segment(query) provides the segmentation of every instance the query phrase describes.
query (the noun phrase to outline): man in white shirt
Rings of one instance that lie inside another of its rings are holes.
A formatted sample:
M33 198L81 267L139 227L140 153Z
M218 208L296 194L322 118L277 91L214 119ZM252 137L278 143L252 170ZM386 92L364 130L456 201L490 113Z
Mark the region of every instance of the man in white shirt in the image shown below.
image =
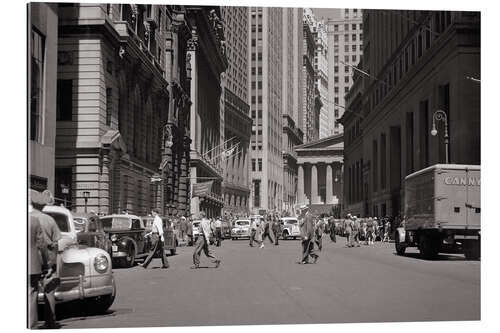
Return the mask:
M164 240L163 223L161 218L158 214L158 210L154 209L152 212L153 218L154 216L152 227L152 247L150 252L144 262L140 266L147 268L153 258L154 254L158 251L160 251L162 262L162 268L168 268L169 264L164 250Z
M209 242L211 230L210 220L206 218L205 212L201 212L200 215L201 219L200 226L200 233L193 255L193 260L194 266L190 267L194 269L199 268L201 251L203 251L208 258L212 258L216 268L220 265L221 261L215 257L214 253L209 248Z
M216 245L218 248L221 244L222 236L222 222L219 216L216 220L215 223L215 231Z

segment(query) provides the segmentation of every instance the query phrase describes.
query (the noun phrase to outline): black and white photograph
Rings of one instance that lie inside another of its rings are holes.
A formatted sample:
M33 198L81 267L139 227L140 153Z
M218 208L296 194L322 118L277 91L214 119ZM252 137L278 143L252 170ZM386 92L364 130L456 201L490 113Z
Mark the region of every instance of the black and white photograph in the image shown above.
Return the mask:
M24 221L21 237L26 239L25 288L25 329L56 329L221 327L247 325L252 329L284 330L282 325L309 324L293 330L314 330L308 325L327 324L327 331L348 330L362 324L433 322L481 322L482 318L482 223L496 224L495 218L482 220L481 154L495 154L496 149L482 150L481 73L489 70L481 63L481 45L492 41L482 37L482 7L448 8L448 2L425 8L421 5L375 2L366 8L347 1L326 2L319 8L306 1L276 4L215 2L166 0L152 3L26 2L26 77L19 75L26 83L26 154L24 199L18 219Z

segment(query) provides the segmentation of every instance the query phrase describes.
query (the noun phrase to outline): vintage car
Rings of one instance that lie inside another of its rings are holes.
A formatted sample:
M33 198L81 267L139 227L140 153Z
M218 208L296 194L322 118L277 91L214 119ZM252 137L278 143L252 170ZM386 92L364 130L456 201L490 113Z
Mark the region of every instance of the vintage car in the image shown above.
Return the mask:
M232 240L235 240L241 238L249 238L250 236L250 219L239 219L235 221L234 222L233 227L231 231L231 236Z
M87 246L100 248L108 252L112 257L112 243L108 235L104 230L101 219L96 215L92 216L83 216L79 217L86 220L82 230L77 233L78 244L87 245Z
M229 221L222 221L222 226L221 230L222 236L223 239L227 239L231 237L231 225Z
M69 210L63 207L49 205L44 207L43 212L54 218L61 232L61 238L58 243L57 270L57 274L61 281L60 285L55 289L55 297L56 303L63 303L78 300L84 301L90 310L95 313L104 313L111 306L114 301L116 293L116 286L112 270L111 259L110 255L105 251L101 249L77 243L77 234L72 214ZM38 298L39 304L43 304L43 294L39 293Z
M132 267L137 259L144 258L148 255L150 242L146 238L146 233L143 221L140 217L129 214L115 214L100 217L104 230L108 234L112 244L112 256L113 264L122 267Z
M280 221L282 233L281 234L283 239L287 239L291 238L295 239L299 237L300 237L300 229L298 221L299 220L295 217L282 217L284 218L280 218Z
M164 249L165 251L169 250L172 256L176 254L176 249L178 246L178 239L176 234L174 230L171 225L168 225L166 218L162 218L164 234ZM153 220L155 219L151 216L141 217L144 223L146 234L147 247L150 248L152 247L151 235ZM160 257L159 253L155 253L155 258Z

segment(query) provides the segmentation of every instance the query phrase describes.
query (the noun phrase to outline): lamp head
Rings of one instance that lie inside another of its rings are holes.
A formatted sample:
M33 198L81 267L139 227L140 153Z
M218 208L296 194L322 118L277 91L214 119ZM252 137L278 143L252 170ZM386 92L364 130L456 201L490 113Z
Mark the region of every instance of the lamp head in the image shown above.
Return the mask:
M434 121L433 123L433 127L431 131L431 135L434 136L438 135L437 134L437 130Z

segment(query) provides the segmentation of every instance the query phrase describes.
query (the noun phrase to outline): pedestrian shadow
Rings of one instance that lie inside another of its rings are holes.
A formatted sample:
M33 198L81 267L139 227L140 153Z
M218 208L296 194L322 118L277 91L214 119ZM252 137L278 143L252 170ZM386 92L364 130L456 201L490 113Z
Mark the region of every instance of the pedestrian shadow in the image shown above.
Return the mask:
M393 252L393 255L400 257L406 257L414 259L416 259L424 261L480 261L478 260L474 260L465 258L463 255L459 254L438 254L436 258L430 259L425 258L419 253L406 253L402 255L399 255L395 252Z
M196 268L191 268L192 270L203 269L218 269L218 267L212 266L199 266Z

